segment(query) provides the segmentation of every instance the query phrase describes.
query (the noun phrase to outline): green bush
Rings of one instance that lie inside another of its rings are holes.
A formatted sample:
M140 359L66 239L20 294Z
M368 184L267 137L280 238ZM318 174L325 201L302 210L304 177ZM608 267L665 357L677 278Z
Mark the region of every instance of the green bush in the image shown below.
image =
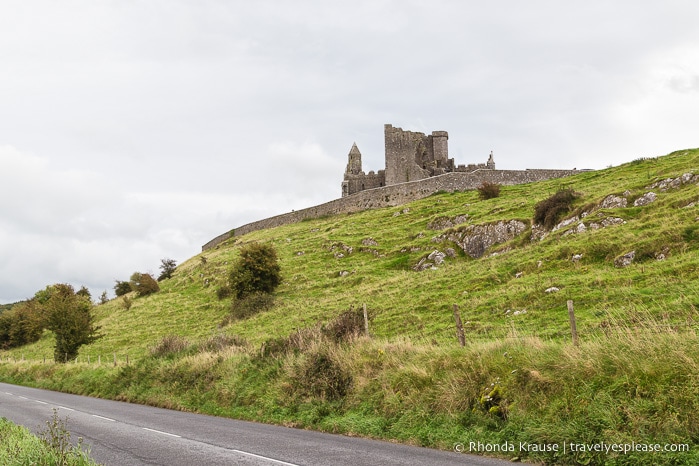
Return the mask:
M543 226L549 231L558 223L560 218L566 213L572 211L572 205L578 196L571 188L558 191L553 195L546 199L541 201L535 205L534 222Z
M132 290L130 282L126 281L122 281L116 280L116 285L115 283L114 289L116 296L119 297L131 292Z
M231 297L233 292L231 287L229 286L231 285L224 285L218 288L217 287L216 294L218 299L221 300Z
M259 292L268 293L272 293L282 281L278 259L276 251L272 245L259 243L252 243L245 246L241 249L239 258L235 262L230 275L230 283L236 298L241 299L247 295Z
M149 274L144 274L136 272L130 277L130 285L132 290L136 292L138 296L142 297L154 293L158 292L160 289L158 284L156 280Z

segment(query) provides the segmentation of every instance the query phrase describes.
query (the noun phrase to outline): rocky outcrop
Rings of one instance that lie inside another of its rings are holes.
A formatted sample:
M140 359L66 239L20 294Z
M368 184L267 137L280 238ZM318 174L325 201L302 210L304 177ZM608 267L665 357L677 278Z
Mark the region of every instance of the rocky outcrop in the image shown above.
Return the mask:
M628 200L624 197L613 195L609 195L600 203L599 208L603 209L616 208L624 208L628 205Z
M675 189L687 184L695 184L699 183L699 175L691 173L686 173L682 175L675 178L669 178L662 180L656 182L645 188L648 189L657 189L662 192L666 192L670 189Z
M634 206L644 206L649 204L653 202L657 199L657 195L653 192L652 191L643 195L634 201Z
M508 221L502 221L495 223L480 225L471 225L448 232L435 238L440 241L450 241L456 244L467 254L473 258L480 258L485 252L491 246L509 241L524 232L527 228L527 224L518 220L512 220Z

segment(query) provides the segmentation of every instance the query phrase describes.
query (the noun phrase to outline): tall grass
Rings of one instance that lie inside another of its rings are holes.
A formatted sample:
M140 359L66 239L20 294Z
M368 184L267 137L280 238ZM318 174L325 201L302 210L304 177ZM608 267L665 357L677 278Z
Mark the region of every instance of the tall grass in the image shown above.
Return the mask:
M694 422L699 405L699 338L694 330L665 330L654 320L632 326L616 321L603 333L582 340L579 345L527 336L470 343L465 347L417 343L409 339L372 339L356 333L338 342L320 326L293 333L275 352L265 352L255 345L237 343L213 352L206 343L192 344L164 359L159 352L130 366L100 371L72 371L61 365L48 378L44 364L4 364L0 368L6 380L50 387L69 387L71 391L167 407L341 433L402 441L411 444L448 449L457 444L555 444L688 444L690 452L632 453L519 451L504 456L561 464L695 464L699 459L699 426Z
M47 422L48 428L41 438L34 435L25 427L15 425L5 418L0 418L0 464L9 466L14 465L49 465L72 466L91 466L97 464L89 456L89 451L83 450L80 445L76 446L70 443L70 437L66 430L63 421L57 419L54 413L52 420Z

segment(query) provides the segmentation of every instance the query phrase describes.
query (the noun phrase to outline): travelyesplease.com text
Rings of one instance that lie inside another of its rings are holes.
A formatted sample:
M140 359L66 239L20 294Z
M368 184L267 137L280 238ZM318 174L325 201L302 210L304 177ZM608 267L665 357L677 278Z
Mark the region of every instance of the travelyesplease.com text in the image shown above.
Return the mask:
M574 453L583 452L612 454L613 453L625 454L643 452L653 453L672 452L689 452L690 444L654 444L633 442L629 443L582 443L576 442L550 443L506 442L500 443L488 443L478 442L458 443L454 445L454 451L470 453L494 453L549 452Z

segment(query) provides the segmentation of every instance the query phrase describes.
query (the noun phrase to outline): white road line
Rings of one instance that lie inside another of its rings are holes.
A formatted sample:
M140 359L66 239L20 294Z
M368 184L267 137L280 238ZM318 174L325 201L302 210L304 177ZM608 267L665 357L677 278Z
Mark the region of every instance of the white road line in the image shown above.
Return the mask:
M13 394L9 392L3 392L7 395L13 396Z
M233 449L231 451L252 457L258 458L278 464L280 464L290 466L298 466L298 465L267 457L243 451Z
M48 403L38 400L33 400L37 403L44 404L42 405L47 405Z
M19 396L17 397L24 400L28 400L29 399L23 396Z
M143 427L142 430L145 430L161 434L178 438L181 438L181 436L174 434L157 430Z
M75 411L74 409L62 406L58 405L60 406L56 406L60 409L64 409L70 411Z
M113 422L117 422L113 419L93 414L92 416L96 418L97 418L108 421Z

